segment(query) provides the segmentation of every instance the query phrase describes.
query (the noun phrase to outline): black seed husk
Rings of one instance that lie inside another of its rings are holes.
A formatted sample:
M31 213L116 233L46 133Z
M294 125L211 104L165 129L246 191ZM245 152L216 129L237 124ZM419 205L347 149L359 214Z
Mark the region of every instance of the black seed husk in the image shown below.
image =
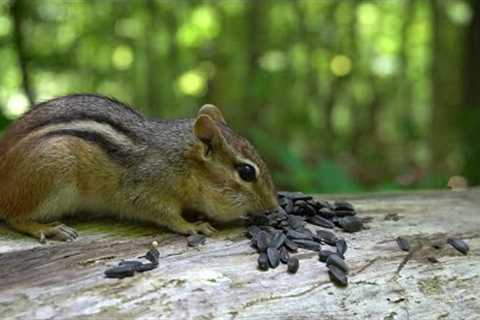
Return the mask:
M270 267L275 268L279 265L280 261L280 255L278 250L274 248L269 247L267 250L267 254L268 260Z
M316 216L310 216L306 218L307 222L308 222L315 225L326 228L334 228L334 224L331 221L324 218L318 215L314 215Z
M261 231L256 235L255 242L256 246L260 253L266 251L270 241L270 238L266 231Z
M288 259L287 266L287 271L290 273L295 273L298 271L299 267L299 261L297 257L291 257Z
M146 263L135 267L135 271L139 272L143 272L152 270L158 267L158 264L156 263Z
M121 261L119 264L119 266L123 266L126 265L135 267L144 264L140 261L130 260L124 260L126 261Z
M150 262L159 264L159 252L156 248L152 248L146 253L145 258L149 260Z
M339 226L344 230L348 232L355 232L359 231L363 229L363 224L361 220L358 217L354 216L346 216L346 217L338 219Z
M280 257L280 261L285 264L288 262L289 258L289 254L287 248L283 246L279 250Z
M284 242L284 246L291 252L296 252L298 251L298 247L295 242L287 238Z
M325 207L320 209L317 211L317 214L324 218L329 219L331 219L336 216L335 215L334 211L329 208Z
M468 253L469 249L469 248L468 244L464 241L460 239L456 239L450 238L447 241L447 243L451 245L453 247L458 251L465 255Z
M354 211L354 208L352 204L348 202L344 201L335 201L333 205L334 205L335 209L335 211L339 210L343 210Z
M299 231L293 230L289 229L291 230L288 230L286 235L288 239L292 239L293 240L297 239L312 240L312 236L308 233L304 233Z
M298 247L308 250L315 251L320 251L321 249L321 248L320 244L312 240L296 239L292 240L297 244Z
M407 252L410 251L410 245L407 239L401 237L397 237L396 241L399 248L402 250Z
M206 237L203 235L199 234L195 234L188 237L187 238L187 245L191 247L197 247L197 246L205 244L206 240Z
M316 230L316 233L319 238L324 242L329 245L335 246L336 244L337 238L335 234L329 231L325 230Z
M278 249L282 246L287 237L285 235L282 231L276 231L273 235L269 246L273 248Z
M337 254L332 254L330 255L329 255L326 261L327 266L329 266L333 265L341 269L344 273L348 274L349 270L348 266L342 258Z
M269 269L269 263L268 258L266 253L262 252L258 257L258 261L257 259L258 264L258 268L261 270L265 271Z
M342 258L347 250L347 244L345 240L344 239L340 239L336 241L336 246L337 252L341 258Z
M117 278L119 279L133 276L135 272L135 266L130 264L131 265L126 264L128 265L117 266L110 268L105 271L105 276L108 278Z
M338 285L341 286L347 286L348 284L348 278L345 272L339 268L334 265L330 265L329 268L329 274L332 281L333 282Z
M248 235L252 238L255 238L256 234L257 234L262 231L261 230L258 226L254 225L252 225L248 227L247 230Z
M320 250L319 253L319 258L321 262L326 262L329 256L333 254L335 254L337 253L329 250Z

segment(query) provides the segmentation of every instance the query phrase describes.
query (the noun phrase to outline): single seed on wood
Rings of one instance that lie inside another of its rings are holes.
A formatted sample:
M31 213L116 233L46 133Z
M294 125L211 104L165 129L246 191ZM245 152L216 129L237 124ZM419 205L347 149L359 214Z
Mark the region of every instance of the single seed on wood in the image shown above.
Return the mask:
M149 261L153 263L157 263L158 265L159 259L159 251L155 248L153 248L149 250L145 256L145 258L149 260Z
M143 272L152 270L158 267L158 264L156 263L146 263L138 266L135 266L135 271L139 272Z
M259 269L264 271L268 270L269 266L268 258L266 253L264 252L262 252L258 257L257 263L258 261L258 267Z
M337 254L332 254L330 255L329 255L326 261L327 266L329 266L333 265L339 268L344 272L348 274L349 270L348 266L342 258Z
M160 244L156 241L153 241L151 244L152 248L157 248L159 245Z
M330 265L329 268L329 274L332 281L333 282L338 285L343 287L348 285L348 279L346 273L342 270L334 265Z
M107 269L105 272L105 276L108 278L117 278L119 279L133 276L135 272L135 266L130 264L131 265L125 265L117 266Z
M319 258L321 262L326 262L329 256L333 254L335 254L337 253L329 250L320 250L319 253Z
M460 239L455 239L449 238L447 241L447 243L451 245L453 247L458 251L465 255L468 253L469 249L469 248L468 244L464 241Z
M336 246L337 252L340 257L344 257L344 255L347 249L347 244L345 240L344 239L340 239L336 241Z
M398 245L398 247L402 250L407 252L410 251L410 245L407 239L401 237L397 237L396 241Z
M270 267L275 268L279 265L280 261L280 256L279 252L276 248L272 248L271 247L267 248L267 255L270 266Z
M197 247L197 246L205 244L206 240L206 237L203 235L199 234L195 234L188 237L187 238L187 245L191 247Z
M124 265L128 266L132 266L134 267L139 266L143 264L141 261L129 260L124 260L119 263L119 266L124 266Z
M287 248L284 246L282 246L279 250L280 257L280 261L285 264L288 262L289 258L289 254Z
M299 261L297 257L291 257L288 259L287 266L287 271L290 273L295 273L298 271L299 267Z

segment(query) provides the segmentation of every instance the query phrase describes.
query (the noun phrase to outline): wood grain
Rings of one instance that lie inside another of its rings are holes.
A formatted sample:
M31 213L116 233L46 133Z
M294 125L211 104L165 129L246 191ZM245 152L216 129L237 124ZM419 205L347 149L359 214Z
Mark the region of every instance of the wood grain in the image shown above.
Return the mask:
M368 230L353 234L336 232L347 239L349 248L345 256L351 268L348 288L336 288L329 280L326 268L315 254L305 251L299 253L300 269L296 275L287 274L285 265L266 272L256 270L256 254L242 234L242 228L224 230L199 248L186 247L186 238L146 227L100 221L73 224L80 232L80 239L72 243L51 242L42 246L34 240L14 233L4 226L0 225L0 314L3 319L152 319L450 319L480 319L480 189L461 192L432 192L364 195L353 197L334 196L330 195L320 198L329 200L342 198L350 201L357 207L360 217L369 217ZM123 259L135 258L144 254L152 240L158 240L161 254L160 265L156 270L121 280L105 279L103 272ZM462 255L447 245L440 249L432 249L431 242L449 236L466 239L471 249L467 256ZM414 243L413 253L408 254L398 249L394 240L398 236L404 236ZM431 263L432 257L437 259L439 263Z

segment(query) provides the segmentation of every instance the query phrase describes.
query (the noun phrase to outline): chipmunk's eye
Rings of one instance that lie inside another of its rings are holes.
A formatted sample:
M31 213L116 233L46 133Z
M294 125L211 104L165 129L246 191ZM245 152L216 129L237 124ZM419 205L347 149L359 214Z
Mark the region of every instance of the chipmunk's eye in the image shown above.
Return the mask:
M250 182L254 181L256 178L256 171L254 167L252 165L248 164L241 164L236 166L236 169L241 179L245 181Z

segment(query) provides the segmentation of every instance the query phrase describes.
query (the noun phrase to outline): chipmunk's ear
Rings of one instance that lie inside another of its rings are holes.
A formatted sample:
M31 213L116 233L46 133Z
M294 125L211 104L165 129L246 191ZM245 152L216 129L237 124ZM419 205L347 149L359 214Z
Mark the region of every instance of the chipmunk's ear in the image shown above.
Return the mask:
M198 118L201 115L207 115L211 117L211 119L212 119L221 123L226 124L226 122L220 110L215 106L211 104L206 104L200 108L197 114Z
M221 132L215 121L208 115L204 114L200 114L196 119L194 124L193 131L194 135L205 145L205 156L216 149L220 148L223 142L223 137Z

